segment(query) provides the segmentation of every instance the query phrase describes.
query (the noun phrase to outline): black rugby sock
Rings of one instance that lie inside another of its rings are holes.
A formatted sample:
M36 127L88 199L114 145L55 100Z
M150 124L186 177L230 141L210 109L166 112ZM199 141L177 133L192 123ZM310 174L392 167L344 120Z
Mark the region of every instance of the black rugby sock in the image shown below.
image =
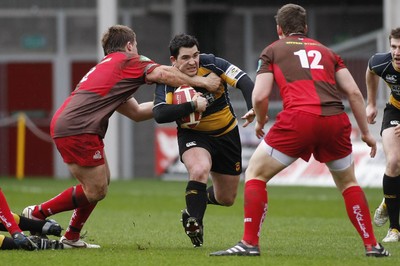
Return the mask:
M207 205L207 195L206 184L200 182L194 181L189 181L186 188L186 197L185 195L187 210L190 216L196 218L201 225Z
M385 174L383 178L383 191L388 212L389 219L390 223L390 228L395 228L400 231L399 219L400 203L400 176L394 177L390 177Z
M32 232L37 232L42 233L42 229L44 225L45 225L47 221L43 220L35 220L31 219L21 216L17 215L19 216L19 222L18 224L21 229L21 230L25 231L28 230ZM15 213L14 215L16 215Z
M214 188L215 187L211 186L207 188L207 200L208 198L207 204L217 205L221 205L216 199L215 197Z

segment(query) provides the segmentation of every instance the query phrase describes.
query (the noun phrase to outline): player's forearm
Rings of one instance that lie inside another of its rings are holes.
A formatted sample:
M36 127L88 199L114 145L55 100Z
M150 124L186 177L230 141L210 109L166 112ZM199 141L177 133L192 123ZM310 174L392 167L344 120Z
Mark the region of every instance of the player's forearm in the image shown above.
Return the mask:
M252 102L256 117L256 121L261 124L265 124L267 120L267 116L269 100L269 96L272 90L274 78L272 73L265 73L257 75L254 87L252 94Z
M152 110L153 106L153 102L145 102L140 104L139 105L139 110L136 114L134 121L138 122L148 120L152 118L153 118L153 114Z
M365 103L362 95L360 91L355 91L355 92L348 96L349 104L353 113L355 119L359 129L360 129L362 135L367 135L369 132L366 113L365 108Z
M256 91L252 98L253 109L255 114L255 118L257 122L261 124L265 124L268 111L269 101L267 96L261 97L258 96Z
M153 118L152 107L153 109L153 102L146 102L139 104L137 102L133 97L126 102L121 105L116 111L123 115L136 122L144 121Z
M246 105L248 110L252 109L252 92L254 87L254 83L253 82L248 75L244 75L237 83L237 87L241 90L244 98L246 102Z
M192 103L190 102L186 102L188 103L178 104L161 104L154 106L153 111L154 119L155 119L157 123L166 123L173 122L183 117L188 115L193 112L194 112Z
M265 124L267 121L268 105L268 101L267 101L262 104L258 105L259 104L254 105L253 110L254 108L255 117L257 122L261 124Z
M147 79L153 82L155 82L168 85L172 87L178 87L182 85L188 85L194 87L198 87L207 88L208 84L207 83L207 78L199 76L189 76L183 73L175 67L169 66L160 66L155 69L149 74L148 73Z
M205 84L200 81L202 81L202 77L198 76L191 77L183 73L176 68L174 67L168 67L166 72L164 76L164 81L160 83L163 83L173 87L178 87L185 84L196 87L198 86L202 86Z
M367 95L367 105L374 106L376 106L377 92L378 91L379 77L374 74L368 69L367 69L366 73L366 77Z

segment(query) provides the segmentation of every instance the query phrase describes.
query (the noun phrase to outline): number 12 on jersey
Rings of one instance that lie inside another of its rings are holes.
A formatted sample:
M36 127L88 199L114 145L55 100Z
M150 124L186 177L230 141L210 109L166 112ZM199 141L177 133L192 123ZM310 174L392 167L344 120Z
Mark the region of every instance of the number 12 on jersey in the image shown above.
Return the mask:
M320 52L316 50L311 50L307 52L303 49L302 49L295 52L293 54L299 57L302 68L315 69L324 69L324 66L320 64L319 64L321 60L322 56ZM311 63L309 63L309 61L310 59Z

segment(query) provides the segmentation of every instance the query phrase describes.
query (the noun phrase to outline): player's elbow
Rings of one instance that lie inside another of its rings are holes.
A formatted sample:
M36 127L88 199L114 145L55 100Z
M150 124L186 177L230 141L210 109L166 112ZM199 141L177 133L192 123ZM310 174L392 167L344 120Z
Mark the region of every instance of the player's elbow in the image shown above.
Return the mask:
M160 66L155 69L149 74L147 76L147 80L153 82L165 84L169 84L171 79L173 79L173 75L167 69L165 66Z
M352 91L347 94L348 101L350 105L351 106L355 106L359 105L360 106L364 106L365 104L365 102L361 92L356 90Z
M163 112L161 107L159 106L157 106L153 108L152 113L153 111L153 116L155 121L160 124L170 122L166 120L168 118L165 112Z
M163 123L162 115L158 112L153 112L154 120L158 123Z
M266 104L267 102L268 104L268 97L254 97L254 94L252 98L253 107L262 106Z

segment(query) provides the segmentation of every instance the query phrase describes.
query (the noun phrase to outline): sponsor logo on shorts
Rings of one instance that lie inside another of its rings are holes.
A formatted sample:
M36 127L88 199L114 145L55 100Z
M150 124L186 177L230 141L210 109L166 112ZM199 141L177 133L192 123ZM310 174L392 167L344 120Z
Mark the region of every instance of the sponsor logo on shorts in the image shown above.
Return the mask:
M189 147L187 148L192 147L197 145L196 141L192 141L187 143L186 142L186 147Z
M246 223L247 222L252 222L252 218L244 218L244 222Z
M93 156L94 161L95 160L99 160L103 158L102 157L100 150L97 150Z
M397 120L391 120L390 123L390 125L395 125L393 126L399 125L400 122Z
M235 169L238 173L240 171L241 167L240 162L236 162L235 167Z

